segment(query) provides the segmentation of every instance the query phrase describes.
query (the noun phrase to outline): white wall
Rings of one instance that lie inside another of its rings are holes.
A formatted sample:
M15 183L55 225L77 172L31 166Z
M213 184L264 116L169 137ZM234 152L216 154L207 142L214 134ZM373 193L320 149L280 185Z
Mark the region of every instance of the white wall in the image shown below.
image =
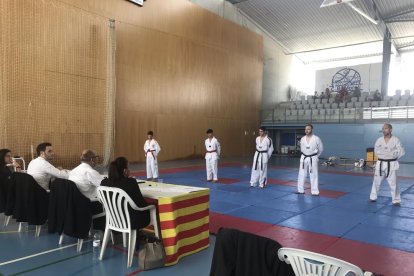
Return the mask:
M370 91L381 90L381 79L382 63L374 63L372 64L367 64L351 66L347 67L356 70L360 74L361 78L361 91ZM321 70L317 70L315 76L315 91L321 92L326 90L325 89L331 87L332 77L341 69L346 67L337 67L333 68Z
M264 48L264 54L263 61L264 65L263 72L262 95L262 109L274 108L277 102L287 101L289 97L288 93L290 82L290 77L293 55L285 55L281 46L265 33L252 21L246 16L239 11L237 7L224 0L189 0L192 2L199 5L224 18L249 29L263 36Z

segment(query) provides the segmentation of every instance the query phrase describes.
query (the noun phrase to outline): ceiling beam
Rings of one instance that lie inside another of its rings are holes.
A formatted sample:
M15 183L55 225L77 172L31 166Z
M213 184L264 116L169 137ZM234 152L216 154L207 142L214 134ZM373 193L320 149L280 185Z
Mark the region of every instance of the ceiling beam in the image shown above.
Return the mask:
M391 42L391 46L392 52L394 52L396 56L399 56L400 54L396 45L392 38L385 21L383 19L377 8L377 6L375 2L375 0L371 0L372 4L372 8L375 15L375 18L378 23L377 25L376 23L377 28L383 35L383 39L389 39Z
M390 19L385 21L385 23L389 24L390 23L406 22L412 22L414 21L414 17L413 19L404 18L406 19L402 18L393 18L395 19Z
M397 17L399 17L403 15L409 14L410 13L414 13L414 8L409 9L404 11L396 12L398 13L391 16L389 16L383 19L385 21L387 21L393 19Z

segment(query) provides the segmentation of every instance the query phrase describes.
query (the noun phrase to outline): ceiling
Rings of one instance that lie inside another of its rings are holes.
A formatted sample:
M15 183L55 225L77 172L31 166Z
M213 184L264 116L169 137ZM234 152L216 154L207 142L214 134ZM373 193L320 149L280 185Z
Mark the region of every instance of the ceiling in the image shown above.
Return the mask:
M414 51L414 0L355 0L351 2L355 9L343 3L321 8L322 0L226 0L233 4L244 14L255 22L259 28L279 43L287 54L300 54L311 53L315 51L336 48L344 50L351 49L345 57L349 58L382 56L382 43L386 28L388 28L393 45L393 52L401 52ZM322 56L321 58L342 59L345 51L337 51L343 55ZM379 24L373 23L358 13L355 8L361 11ZM314 53L308 62L316 61Z

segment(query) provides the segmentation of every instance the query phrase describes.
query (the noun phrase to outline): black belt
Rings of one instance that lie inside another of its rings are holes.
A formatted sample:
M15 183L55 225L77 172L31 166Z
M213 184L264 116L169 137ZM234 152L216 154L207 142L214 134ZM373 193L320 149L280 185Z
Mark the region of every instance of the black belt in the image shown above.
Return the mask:
M380 159L379 157L378 161L380 161L380 166L379 168L380 172L380 176L382 176L382 164L383 160L385 162L387 162L387 172L386 177L390 176L389 175L390 169L390 162L395 161L397 161L397 158L391 159Z
M152 155L155 161L156 158L154 154L155 151L156 153L156 150L148 150L147 153L150 152Z
M265 153L267 153L267 151L260 151L256 149L257 150L255 151L259 153L256 159L255 164L255 170L257 170L258 164L259 155L261 158L261 170L263 170L263 164L262 155L260 154Z
M311 165L310 168L310 173L312 169L312 159L311 157L315 156L318 154L316 153L309 155L307 155L302 152L301 153L304 157L302 165L303 170L304 169L304 165L305 161L306 158L310 158L310 165Z

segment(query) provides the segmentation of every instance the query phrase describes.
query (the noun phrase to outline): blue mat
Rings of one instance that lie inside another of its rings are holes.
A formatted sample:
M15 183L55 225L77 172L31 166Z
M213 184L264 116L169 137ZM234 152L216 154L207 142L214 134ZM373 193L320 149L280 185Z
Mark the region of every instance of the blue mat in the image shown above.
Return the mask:
M227 202L215 200L211 200L210 203L209 209L214 212L225 214L226 214L237 209L243 208L248 206L249 205L245 205Z
M260 203L254 205L254 206L271 208L277 210L288 211L296 213L302 213L317 207L321 204L317 202L293 201L289 200L285 200L282 198L276 198L278 199L273 199L268 201L264 201Z
M359 225L343 236L345 238L362 242L367 243L376 244L382 246L396 249L410 252L414 252L414 233L405 231L398 230L387 228L378 227L374 227L370 225Z
M329 206L321 206L299 215L293 217L280 223L280 225L289 227L299 229L340 237L342 236L355 227L370 215L369 214L361 212L346 210L341 209Z
M392 216L396 216L401 217L414 219L414 209L412 208L407 208L401 207L397 208L394 206L385 206L385 207L379 210L378 213L381 214Z
M390 202L389 198L378 197L377 202L369 202L369 195L361 195L352 193L343 196L335 200L331 201L326 204L334 207L341 208L349 210L361 211L366 212L376 212Z
M396 216L392 216L380 214L375 214L369 218L365 221L362 224L371 226L375 228L379 227L400 230L414 233L414 221L410 218L404 218ZM393 207L396 209L400 209L400 207Z

